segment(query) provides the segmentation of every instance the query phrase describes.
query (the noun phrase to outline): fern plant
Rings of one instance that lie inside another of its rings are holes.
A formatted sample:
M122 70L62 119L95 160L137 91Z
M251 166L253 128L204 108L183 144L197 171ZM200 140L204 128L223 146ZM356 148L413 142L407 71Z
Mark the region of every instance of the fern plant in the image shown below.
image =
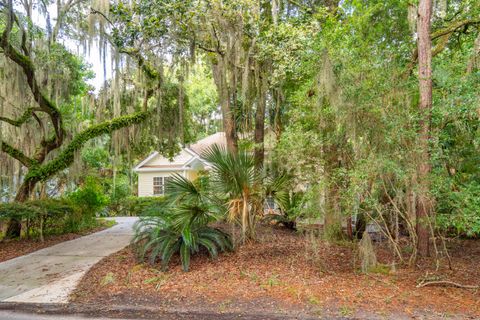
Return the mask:
M286 193L285 197L280 201L276 200L280 207L279 213L269 213L264 216L264 221L272 222L278 225L282 225L287 228L293 230L297 230L296 221L302 208L303 202L303 193L299 192L293 193Z

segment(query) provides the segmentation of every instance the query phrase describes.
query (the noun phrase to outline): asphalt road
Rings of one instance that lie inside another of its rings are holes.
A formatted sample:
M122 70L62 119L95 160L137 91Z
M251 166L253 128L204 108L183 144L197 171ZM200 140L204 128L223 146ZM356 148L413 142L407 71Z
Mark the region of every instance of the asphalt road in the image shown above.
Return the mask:
M0 311L0 320L88 320L112 320L112 318L88 318L80 316L60 315L45 315L35 314L23 313L11 311ZM122 319L116 318L116 320L125 320L127 319Z

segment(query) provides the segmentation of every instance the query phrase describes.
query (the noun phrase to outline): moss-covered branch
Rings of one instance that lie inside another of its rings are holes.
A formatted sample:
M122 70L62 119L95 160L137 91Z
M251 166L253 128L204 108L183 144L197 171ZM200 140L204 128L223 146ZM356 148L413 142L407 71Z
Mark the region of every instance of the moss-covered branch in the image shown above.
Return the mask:
M3 141L1 144L1 150L10 156L14 158L23 164L25 167L30 168L36 165L38 165L38 162L30 158L24 154L24 153L5 142Z
M14 126L19 127L26 122L31 118L35 109L36 108L29 108L17 119L16 120L5 117L0 117L0 121L3 121L8 123Z
M126 48L122 48L124 49L120 49L120 52L129 55L137 60L137 62L139 66L150 80L160 80L160 75L157 70L155 70L152 66L148 64L144 58L140 53L138 49Z
M431 34L431 40L438 40L437 44L432 50L432 57L436 56L444 50L451 36L456 32L462 29L467 28L472 25L480 25L480 19L466 19L452 22L451 24L432 33ZM410 76L417 62L418 58L418 49L414 48L411 59L404 74L404 78Z
M465 28L472 25L476 25L480 24L480 19L467 19L463 20L455 21L450 24L444 28L440 29L436 31L431 34L431 40L435 40L441 37L452 33L455 32L460 29Z
M109 134L116 130L136 124L140 123L146 120L151 113L147 111L119 117L93 126L92 126L75 136L66 148L61 151L59 155L52 160L45 164L37 167L32 167L27 174L25 178L25 182L32 181L41 181L49 178L58 172L69 167L73 163L75 152L79 150L84 146L86 142L92 139L105 134Z
M63 120L60 112L53 102L46 97L42 92L36 78L35 68L32 62L28 56L21 53L10 43L9 38L10 31L7 27L4 31L0 40L0 46L4 51L5 56L21 67L25 76L26 76L27 82L35 100L41 110L47 113L50 117L55 131L56 138L51 147L52 150L62 145L65 132L63 126Z

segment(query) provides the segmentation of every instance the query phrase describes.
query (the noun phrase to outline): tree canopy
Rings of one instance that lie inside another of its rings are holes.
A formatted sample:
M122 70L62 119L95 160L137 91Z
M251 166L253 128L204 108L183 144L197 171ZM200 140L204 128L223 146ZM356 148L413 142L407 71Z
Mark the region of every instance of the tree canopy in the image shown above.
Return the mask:
M2 137L1 165L3 189L20 201L37 196L40 183L61 182L62 173L73 172L86 157L99 164L94 154L79 156L86 145L106 151L110 158L103 166L110 166L116 176L117 168L124 170L154 149L172 157L181 147L215 131L225 131L228 151L233 154L245 151L254 153L255 171L287 172L293 178L295 188L305 191L315 212L323 216L332 236L341 233L342 224L370 220L389 226L385 230L393 246L398 246L398 233L409 233L409 241L423 256L429 253L428 243L437 235L453 232L477 236L480 231L478 192L480 188L479 146L480 4L474 0L436 1L371 0L367 1L297 0L201 0L66 1L1 0L0 37L0 118ZM93 70L80 53L96 49L105 70ZM97 92L88 84L94 73L105 73L105 83ZM33 11L37 12L44 24L34 19ZM70 49L72 42L78 49L76 54ZM111 77L107 76L107 66L111 66ZM398 259L405 259L398 249Z

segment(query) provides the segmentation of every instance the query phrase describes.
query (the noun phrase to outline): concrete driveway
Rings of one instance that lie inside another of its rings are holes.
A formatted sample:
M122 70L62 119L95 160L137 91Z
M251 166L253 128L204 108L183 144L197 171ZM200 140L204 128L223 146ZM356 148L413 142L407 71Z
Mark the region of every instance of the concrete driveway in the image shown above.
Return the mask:
M118 224L110 228L93 234L62 243L13 259L0 263L0 301L11 302L52 303L68 303L68 297L82 277L93 265L103 258L124 248L129 244L133 234L133 225L137 219L136 217L118 217L113 218Z

